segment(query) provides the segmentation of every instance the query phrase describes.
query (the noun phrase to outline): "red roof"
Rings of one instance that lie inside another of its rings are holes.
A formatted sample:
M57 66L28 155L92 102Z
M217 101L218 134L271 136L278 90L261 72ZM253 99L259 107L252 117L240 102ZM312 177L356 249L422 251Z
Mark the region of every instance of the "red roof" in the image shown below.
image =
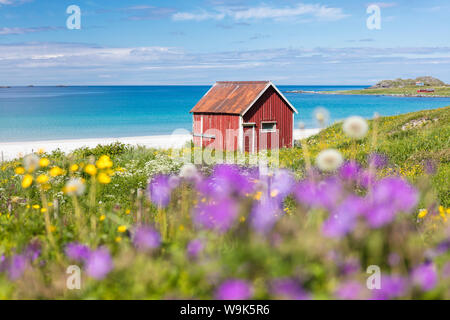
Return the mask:
M280 95L294 112L298 113L289 102L273 84L269 81L222 81L216 83L197 104L190 112L193 113L210 113L233 114L237 114L244 115L271 85Z

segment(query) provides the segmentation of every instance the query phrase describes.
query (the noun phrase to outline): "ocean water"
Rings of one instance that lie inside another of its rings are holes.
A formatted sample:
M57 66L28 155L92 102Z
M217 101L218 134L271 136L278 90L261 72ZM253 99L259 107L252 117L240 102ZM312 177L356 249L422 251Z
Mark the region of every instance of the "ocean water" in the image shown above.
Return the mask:
M24 87L0 88L0 142L10 142L107 137L125 137L170 134L177 129L192 130L192 117L188 112L208 90L208 86L99 86L97 87ZM321 105L330 111L331 122L343 119L351 115L359 115L370 119L376 111L381 115L393 115L425 109L431 109L450 105L450 98L412 98L356 95L358 96L284 93L299 112L295 120L305 122L307 128L317 127L313 119L313 110ZM280 91L301 90L313 91L359 89L365 86L279 86Z

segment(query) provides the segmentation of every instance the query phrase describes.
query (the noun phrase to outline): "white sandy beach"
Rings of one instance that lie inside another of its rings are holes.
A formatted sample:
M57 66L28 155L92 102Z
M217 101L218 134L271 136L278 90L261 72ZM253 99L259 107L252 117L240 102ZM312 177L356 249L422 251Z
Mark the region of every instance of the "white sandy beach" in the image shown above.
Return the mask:
M185 143L191 140L192 136L188 134L178 134L176 135L166 135L150 136L132 137L110 138L95 138L85 139L63 140L36 141L24 142L0 142L0 160L4 161L8 161L42 149L47 152L51 152L58 149L64 152L69 153L74 150L83 147L93 148L100 144L103 145L119 142L135 146L143 146L151 148L176 148L183 147ZM294 139L297 140L311 136L318 133L321 129L306 129L304 130L294 130Z

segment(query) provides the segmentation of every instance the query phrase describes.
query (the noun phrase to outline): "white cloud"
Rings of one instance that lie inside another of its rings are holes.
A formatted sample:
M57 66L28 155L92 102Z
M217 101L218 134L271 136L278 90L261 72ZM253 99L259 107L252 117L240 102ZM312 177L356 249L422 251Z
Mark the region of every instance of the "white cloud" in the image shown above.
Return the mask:
M397 3L393 2L376 2L368 4L368 6L371 5L376 5L380 7L381 8L389 8L397 6Z
M94 45L74 43L19 43L15 44L0 44L0 85L30 84L30 78L34 84L140 84L206 84L218 79L263 79L284 79L284 83L350 83L363 83L361 79L376 78L394 78L409 72L417 75L430 74L449 82L447 70L450 66L450 47L398 47L394 48L356 47L335 48L325 47L289 49L283 48L264 50L233 51L206 53L187 52L179 48L165 47L102 47Z
M13 28L6 27L2 27L4 28L0 28L0 35L19 35L23 34L40 32L47 31L54 31L59 30L64 28L60 27L11 27Z
M177 21L196 20L194 21L213 20L222 20L226 18L230 18L238 21L256 19L271 19L275 20L303 18L313 18L317 20L333 21L340 20L349 16L340 8L335 8L317 4L306 4L300 3L295 6L289 7L273 7L265 5L254 7L238 7L234 8L224 7L220 7L216 8L212 11L207 11L203 10L196 12L180 12L176 13L172 16L173 20Z
M8 5L13 5L20 4L28 2L32 2L34 0L0 0L0 6L5 5L3 6Z

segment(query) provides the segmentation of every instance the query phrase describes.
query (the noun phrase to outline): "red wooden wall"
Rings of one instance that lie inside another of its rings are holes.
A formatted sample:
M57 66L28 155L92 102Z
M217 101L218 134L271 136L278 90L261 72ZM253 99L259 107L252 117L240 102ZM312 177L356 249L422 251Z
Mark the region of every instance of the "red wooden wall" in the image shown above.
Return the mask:
M266 138L268 150L272 147L270 134L276 138L276 133L261 133L261 121L276 121L278 133L279 148L288 147L286 148L292 147L293 135L293 112L276 91L271 86L244 116L244 123L256 123L256 129L255 127L257 141L255 149L259 151L264 146L260 146L261 140Z
M208 135L212 135L216 136L216 139L212 139L203 137L203 147L210 146L220 150L234 151L238 149L239 115L218 114L193 114L193 133L195 134L202 133ZM194 135L193 141L196 146L200 146L201 138ZM203 131L201 127L201 117L203 117ZM229 129L232 129L232 134L230 135Z

